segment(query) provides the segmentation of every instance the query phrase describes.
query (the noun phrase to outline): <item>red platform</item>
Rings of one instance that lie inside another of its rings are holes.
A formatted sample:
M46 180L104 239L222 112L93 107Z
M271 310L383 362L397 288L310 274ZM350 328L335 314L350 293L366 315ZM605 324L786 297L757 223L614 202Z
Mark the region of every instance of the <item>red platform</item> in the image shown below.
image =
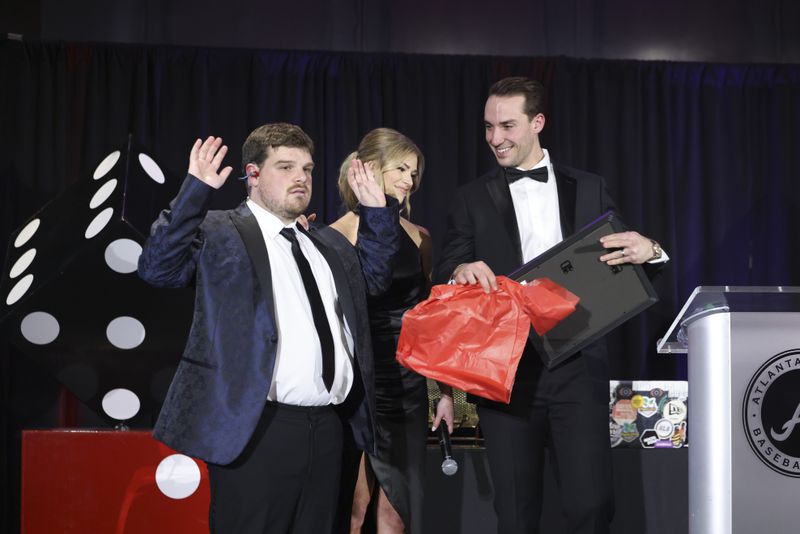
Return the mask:
M201 460L195 460L200 470L200 484L192 494L182 499L167 497L156 484L156 471L160 462L176 452L152 438L148 431L49 430L45 431L24 431L22 438L21 534L86 533L133 534L178 533L187 534L208 532L208 508L210 496L206 466Z

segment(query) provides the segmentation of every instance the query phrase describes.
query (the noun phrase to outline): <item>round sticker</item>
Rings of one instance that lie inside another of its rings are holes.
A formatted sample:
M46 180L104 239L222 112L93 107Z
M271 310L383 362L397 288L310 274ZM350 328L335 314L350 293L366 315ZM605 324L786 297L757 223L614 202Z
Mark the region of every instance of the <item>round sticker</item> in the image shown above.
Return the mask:
M663 417L674 424L677 424L685 420L687 415L687 411L686 406L683 401L676 399L672 399L666 403L662 412Z
M672 422L664 418L657 421L654 427L657 436L661 439L667 439L671 438L674 432L675 426Z

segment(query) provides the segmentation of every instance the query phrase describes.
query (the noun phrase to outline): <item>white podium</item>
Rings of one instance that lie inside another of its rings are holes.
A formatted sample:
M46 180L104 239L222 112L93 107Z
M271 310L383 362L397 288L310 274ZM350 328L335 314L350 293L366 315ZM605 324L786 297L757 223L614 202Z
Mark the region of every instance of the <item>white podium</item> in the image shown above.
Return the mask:
M689 450L689 534L795 534L800 532L800 287L721 287L697 287L658 346L659 353L687 353L689 389L688 429L691 434Z

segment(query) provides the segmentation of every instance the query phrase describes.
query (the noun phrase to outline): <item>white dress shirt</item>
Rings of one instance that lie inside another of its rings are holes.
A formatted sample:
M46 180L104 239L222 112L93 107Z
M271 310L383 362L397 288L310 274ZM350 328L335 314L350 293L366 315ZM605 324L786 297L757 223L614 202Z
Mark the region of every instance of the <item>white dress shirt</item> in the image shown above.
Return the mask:
M269 257L278 334L278 343L275 366L267 399L286 404L302 406L318 406L343 403L352 386L354 378L353 356L354 348L352 335L341 312L335 285L330 267L320 252L307 236L295 230L301 250L309 263L318 287L333 336L335 352L335 376L330 392L326 390L322 377L322 353L310 306L298 267L292 254L290 242L278 233L285 227L296 228L296 223L286 226L277 217L248 198L247 205L255 216L263 235Z
M563 239L561 228L557 186L553 168L547 149L542 149L544 156L532 169L519 169L528 170L544 167L548 170L548 182L543 183L533 179L523 179L517 180L509 185L518 226L524 263L528 262L559 242ZM662 256L658 259L646 263L662 263L668 261L670 256L662 249Z
M519 231L524 264L563 240L561 229L557 186L553 169L547 149L543 149L544 156L533 168L547 167L548 173L548 181L543 183L533 179L519 179L509 185Z

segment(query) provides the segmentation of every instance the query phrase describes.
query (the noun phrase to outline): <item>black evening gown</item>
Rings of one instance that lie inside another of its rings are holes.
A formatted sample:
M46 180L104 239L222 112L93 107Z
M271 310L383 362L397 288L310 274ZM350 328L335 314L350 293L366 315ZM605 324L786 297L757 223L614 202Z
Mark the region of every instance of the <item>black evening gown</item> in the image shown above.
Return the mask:
M424 377L402 366L395 357L403 314L427 296L429 286L423 272L419 248L404 230L396 260L391 288L381 296L368 299L368 305L375 363L375 381L377 416L376 438L377 454L368 456L368 461L386 495L404 522L407 533L418 533L422 531L424 472L428 416L427 382Z

